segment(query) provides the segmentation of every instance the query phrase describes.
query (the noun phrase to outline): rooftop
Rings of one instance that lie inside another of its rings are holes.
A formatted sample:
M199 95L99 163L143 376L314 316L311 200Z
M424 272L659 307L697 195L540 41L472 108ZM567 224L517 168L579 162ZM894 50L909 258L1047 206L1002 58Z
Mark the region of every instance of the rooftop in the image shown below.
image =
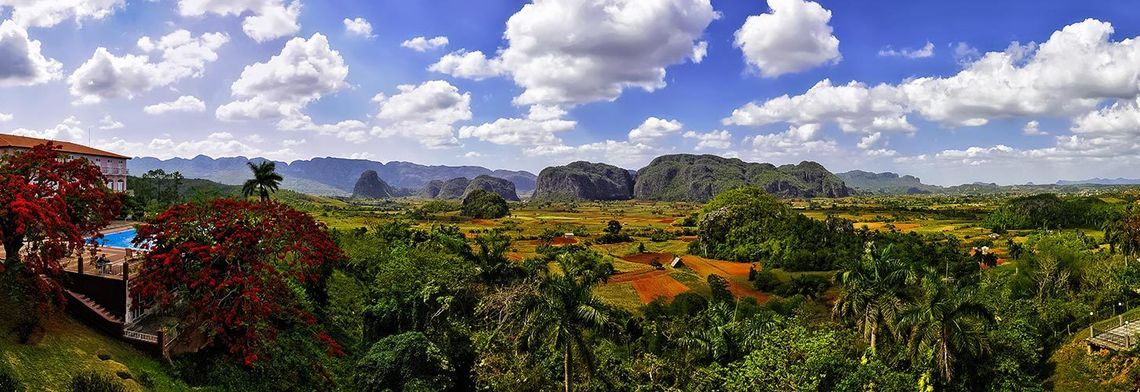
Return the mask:
M0 148L22 148L29 149L37 145L45 144L49 141L61 147L59 151L68 153L122 159L130 159L130 157L117 154L70 142L41 139L21 136L8 134L0 134Z

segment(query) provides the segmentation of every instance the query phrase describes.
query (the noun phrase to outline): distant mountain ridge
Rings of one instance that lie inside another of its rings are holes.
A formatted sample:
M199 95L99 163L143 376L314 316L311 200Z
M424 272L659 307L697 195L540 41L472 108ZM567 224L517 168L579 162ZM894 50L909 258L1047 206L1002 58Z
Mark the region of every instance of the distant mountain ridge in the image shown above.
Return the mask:
M361 175L368 170L374 170L382 180L394 188L419 190L433 180L445 181L460 177L471 178L486 175L505 179L512 182L520 193L527 193L534 189L537 176L526 171L494 170L478 166L431 166L399 161L384 163L369 160L336 158L314 158L309 160L300 160L287 163L277 161L277 171L285 177L282 188L310 194L342 196L349 196ZM230 157L214 158L200 155L192 159L178 158L163 160L151 157L134 158L128 161L128 169L135 175L141 175L149 170L162 169L168 172L179 171L187 178L200 178L231 185L241 184L250 177L247 162L262 162L263 158Z
M1118 177L1114 179L1102 178L1096 177L1098 178L1094 178L1083 180L1060 180L1055 183L1058 185L1140 185L1140 179L1131 179Z
M707 201L720 192L744 186L759 186L769 193L782 197L846 197L850 192L843 180L816 162L806 161L796 165L775 166L769 163L746 162L735 158L726 158L714 155L675 154L658 157L647 166L637 172L633 198L640 200L687 201Z
M933 193L943 191L942 187L933 185L923 184L919 178L909 175L901 175L891 172L876 173L859 170L853 170L847 172L835 174L840 178L850 187L860 192L866 192L880 194L914 194Z

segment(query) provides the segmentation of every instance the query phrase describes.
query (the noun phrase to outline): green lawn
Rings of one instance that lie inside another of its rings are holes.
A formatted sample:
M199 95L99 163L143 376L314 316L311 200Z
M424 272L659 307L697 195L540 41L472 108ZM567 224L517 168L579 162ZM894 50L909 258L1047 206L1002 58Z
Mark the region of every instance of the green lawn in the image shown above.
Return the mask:
M119 371L127 372L137 380L145 374L153 381L155 391L182 391L191 389L171 375L167 366L158 359L93 330L68 317L60 311L46 325L46 333L42 340L33 345L20 344L7 324L0 320L0 366L8 367L28 391L67 391L72 378L81 372L93 371L114 376ZM146 390L133 380L125 380L128 391L142 391ZM111 358L105 361L98 358L100 354L108 354Z

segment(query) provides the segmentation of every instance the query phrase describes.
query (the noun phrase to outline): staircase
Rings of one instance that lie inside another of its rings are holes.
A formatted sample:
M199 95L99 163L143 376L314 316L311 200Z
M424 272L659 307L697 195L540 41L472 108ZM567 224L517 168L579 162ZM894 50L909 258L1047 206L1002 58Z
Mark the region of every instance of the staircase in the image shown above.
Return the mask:
M77 301L85 306L90 310L107 322L122 325L124 320L112 314L104 307L100 305L86 296L66 289L66 293Z

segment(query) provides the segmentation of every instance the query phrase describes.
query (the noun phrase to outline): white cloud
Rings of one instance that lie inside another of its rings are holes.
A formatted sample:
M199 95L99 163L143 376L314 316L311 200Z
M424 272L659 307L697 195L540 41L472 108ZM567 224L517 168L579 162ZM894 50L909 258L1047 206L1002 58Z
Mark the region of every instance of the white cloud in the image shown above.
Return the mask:
M471 159L472 158L478 158L483 157L483 154L473 151L468 151L470 152L466 152L463 156L465 158Z
M954 53L954 57L957 62L961 64L968 64L973 62L980 58L981 54L979 50L964 42L959 42L953 45Z
M375 119L381 123L371 131L376 136L384 137L399 136L415 139L425 146L431 148L453 147L458 145L454 127L455 123L472 118L470 107L470 93L460 94L459 89L443 80L426 81L419 85L402 85L398 87L399 93L390 97L383 94L377 95L374 101L380 106Z
M138 42L139 49L148 54L116 56L103 47L98 47L92 56L68 77L71 95L77 98L77 103L96 103L106 99L121 97L133 98L138 94L160 87L167 86L186 78L201 78L206 64L218 60L217 50L230 40L224 33L207 33L195 38L187 30L179 30L163 37L156 42L148 37L141 38ZM161 52L161 62L151 62L150 53Z
M7 113L0 113L0 122L6 122L10 121L14 119L14 115Z
M945 77L922 77L905 80L896 85L881 84L870 88L858 81L835 87L826 78L801 95L777 97L762 103L750 103L734 111L724 123L756 126L781 122L797 125L834 121L846 131L914 130L905 117L915 112L926 119L951 127L985 125L992 119L1034 116L1065 116L1086 115L1076 121L1076 129L1092 131L1101 128L1114 128L1109 123L1127 126L1127 108L1131 103L1117 103L1111 107L1089 113L1106 101L1127 97L1133 100L1140 92L1140 40L1132 39L1111 42L1112 25L1091 19L1064 27L1040 45L1012 43L1005 51L985 53L956 74Z
M30 39L26 30L13 21L4 21L0 26L0 60L0 86L25 86L41 84L61 77L62 64L54 59L48 58L43 55L40 41Z
M882 140L882 132L876 132L875 133L869 134L863 137L860 141L857 146L861 149L867 150L870 149L877 144Z
M459 129L459 138L473 138L491 143L504 145L543 146L560 145L562 140L555 135L575 129L577 123L571 120L557 119L510 118L501 118L490 123L486 123L475 126L465 126Z
M1033 120L1026 123L1022 130L1023 134L1031 136L1042 135L1046 135L1048 134L1040 130L1040 125L1038 121Z
M403 41L402 45L400 46L420 52L424 52L441 48L447 46L449 43L449 39L444 36L439 36L429 39L422 36Z
M51 27L69 19L78 24L87 19L100 20L114 13L117 9L125 7L125 0L0 0L0 11L6 8L11 8L11 20L21 26L30 27Z
M510 44L499 51L495 58L489 59L481 52L456 52L445 56L429 69L458 77L483 78L502 74L510 76L525 91L513 101L519 105L547 104L552 105L573 105L597 101L615 100L626 88L634 87L652 91L665 87L665 67L680 63L693 56L697 42L710 22L719 17L707 0L539 0L525 6L508 20L504 36Z
M706 133L700 133L693 131L689 131L683 134L683 137L689 139L696 139L698 143L694 148L696 150L721 149L721 150L730 148L732 144L732 134L725 130L719 130Z
M1107 107L1082 115L1074 120L1073 132L1086 134L1133 135L1140 135L1140 97L1126 101L1118 101Z
M302 6L300 1L294 1L287 5L281 0L179 0L179 11L182 16L201 16L207 13L238 16L247 15L243 21L243 31L251 38L258 42L262 42L293 35L300 31L300 24L297 20Z
M928 41L922 48L916 49L905 48L896 50L888 46L882 49L877 54L882 57L902 57L911 59L928 58L934 56L934 45Z
M907 111L906 98L897 88L887 85L869 87L861 83L853 81L845 85L834 86L829 79L824 79L816 84L803 94L794 97L786 95L771 99L761 104L749 103L733 111L732 116L723 120L725 124L734 125L759 126L784 122L799 125L833 122L846 132L902 131L909 132L916 129L908 120L905 115Z
M750 16L743 25L735 34L734 45L742 50L746 62L764 77L775 77L785 74L799 72L825 64L832 64L840 62L839 41L834 35L830 24L831 12L814 2L801 0L767 0L772 12L763 14Z
M174 112L203 112L205 109L205 103L197 97L191 96L181 96L174 101L164 102L147 106L143 109L145 113L153 115L159 115Z
M115 120L109 115L107 115L100 121L99 130L111 130L124 128L125 126L123 123Z
M429 66L429 70L450 75L454 77L477 80L482 80L488 78L502 75L504 72L502 64L500 59L489 59L480 51L469 52L461 50L444 55L440 60Z
M241 140L231 133L227 132L215 132L210 134L204 139L177 141L167 138L155 138L145 146L138 146L130 149L135 151L148 150L149 154L159 158L184 157L192 157L206 152L215 157L243 156L248 157L264 157L272 159L286 159L296 157L295 153L288 148L272 151L266 150Z
M649 144L653 144L659 140L668 136L679 133L683 129L683 124L676 120L667 120L654 117L649 117L640 125L628 133L628 138L631 142Z
M352 143L362 143L369 140L369 132L368 125L362 121L354 120L348 120L327 124L317 124L308 116L298 112L281 119L277 124L277 129L288 131L308 131L315 132L322 135L330 135Z
M365 38L374 38L372 26L370 22L363 18L358 17L354 19L344 19L343 22L346 32L350 35Z
M743 142L750 147L749 155L762 159L784 159L809 155L829 154L839 150L835 140L820 139L820 127L817 123L798 126L793 126L784 132L746 137Z
M707 55L708 47L708 41L700 41L693 47L693 51L690 58L693 62L698 64L702 62Z
M307 143L307 139L287 139L282 141L282 146L287 147L293 147L303 145Z
M81 122L76 117L72 116L62 121L61 123L51 128L40 130L35 130L23 128L12 130L6 133L22 136L44 139L53 140L71 141L76 142L84 140L87 135L87 131Z
M216 110L217 118L226 121L261 119L278 119L291 116L296 117L307 104L320 98L324 95L334 93L347 87L346 78L349 70L339 52L332 50L326 37L318 33L307 40L299 37L288 41L280 53L264 63L256 63L245 67L239 79L231 85L232 95L242 99L223 105Z

